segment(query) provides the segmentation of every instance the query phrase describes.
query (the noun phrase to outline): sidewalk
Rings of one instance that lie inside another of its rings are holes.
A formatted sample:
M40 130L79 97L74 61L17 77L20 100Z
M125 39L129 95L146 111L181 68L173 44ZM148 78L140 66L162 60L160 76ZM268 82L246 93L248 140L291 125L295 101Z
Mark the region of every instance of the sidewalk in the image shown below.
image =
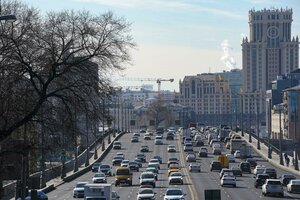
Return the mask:
M51 180L47 182L46 183L46 187L49 187L54 186L54 188L64 183L63 179L59 177L56 178ZM89 160L89 165L92 165L96 160L94 158L94 149L90 149L90 154L92 154L91 158ZM102 143L101 143L97 145L97 152L98 158L99 158L103 151L102 150ZM109 144L108 141L108 137L105 137L104 141L105 143L105 149L107 148ZM78 171L79 171L85 168L85 164L78 166ZM66 173L66 177L70 176L74 174L74 171L69 171L71 172ZM111 144L115 138L112 133L111 136ZM117 137L117 134L116 135Z
M253 137L252 138L252 143L249 143L249 134L245 133L244 136L244 138L251 147L252 145L253 150L264 159L268 161L269 163L275 167L279 168L295 175L300 176L300 171L295 170L293 165L292 164L292 159L290 156L290 164L288 168L285 164L285 162L283 158L284 164L285 165L280 165L280 155L278 154L273 151L272 153L272 157L270 160L268 157L268 145L267 147L264 143L260 142L260 150L257 149L257 139ZM241 134L241 132L238 133Z

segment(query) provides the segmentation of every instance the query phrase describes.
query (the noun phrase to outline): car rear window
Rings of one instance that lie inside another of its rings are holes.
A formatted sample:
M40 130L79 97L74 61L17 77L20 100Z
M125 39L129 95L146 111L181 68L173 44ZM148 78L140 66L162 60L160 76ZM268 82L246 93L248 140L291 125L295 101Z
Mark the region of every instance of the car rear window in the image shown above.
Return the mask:
M279 181L268 181L268 184L273 185L281 185L281 182Z

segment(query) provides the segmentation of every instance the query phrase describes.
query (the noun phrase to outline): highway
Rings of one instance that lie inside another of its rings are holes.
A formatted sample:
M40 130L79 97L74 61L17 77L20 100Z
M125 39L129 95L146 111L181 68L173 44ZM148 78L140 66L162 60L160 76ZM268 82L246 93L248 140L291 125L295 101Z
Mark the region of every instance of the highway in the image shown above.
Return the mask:
M261 189L256 189L254 186L254 179L253 174L245 174L241 177L237 177L237 188L229 187L221 187L220 184L219 172L210 172L210 162L216 159L216 156L209 154L208 158L201 158L197 157L197 162L201 162L201 173L191 172L193 173L188 172L188 164L185 160L185 152L183 152L183 145L182 145L178 134L174 141L164 140L164 145L154 145L154 136L149 140L143 141L143 134L141 134L139 143L131 143L131 139L132 133L126 133L120 140L122 143L122 150L112 150L101 163L112 164L112 160L116 153L122 151L125 155L125 159L133 160L139 151L141 145L148 145L151 152L145 153L148 161L155 155L159 155L163 157L163 164L161 164L161 168L155 190L156 194L156 199L163 199L163 195L165 191L169 186L167 172L167 165L166 163L169 156L175 156L179 158L181 163L181 171L185 174L184 179L184 185L170 186L171 187L181 187L186 194L185 200L193 200L204 199L204 189L220 189L222 198L223 199L233 200L238 199L272 199L275 197L264 197L261 193ZM47 194L50 200L55 199L60 200L73 199L72 192L74 187L78 181L85 181L92 182L93 172L88 172L82 176L68 183L63 184L51 192ZM140 172L133 172L133 186L121 186L115 187L113 184L113 190L117 191L120 197L120 200L127 199L136 199L137 193L139 189L139 180L138 178L141 172L145 171L148 163L143 163L143 167L140 168ZM285 197L279 199L300 199L300 194L290 194L285 192ZM177 153L168 153L167 148L168 144L173 144L177 146ZM271 165L257 156L258 164L262 164L269 167ZM278 177L285 172L276 168ZM108 183L114 183L114 177L108 177ZM230 164L230 166L237 165L241 161L237 159L235 163ZM199 147L194 147L194 151L198 153ZM228 149L223 148L224 153L228 152ZM210 153L212 148L208 147ZM208 146L207 141L204 145Z

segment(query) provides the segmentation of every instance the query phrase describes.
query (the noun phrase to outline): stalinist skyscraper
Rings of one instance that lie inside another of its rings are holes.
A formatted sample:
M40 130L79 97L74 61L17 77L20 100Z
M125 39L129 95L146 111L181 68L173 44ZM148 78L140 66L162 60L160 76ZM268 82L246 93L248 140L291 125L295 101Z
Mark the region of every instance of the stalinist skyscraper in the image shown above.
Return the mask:
M265 96L266 90L270 89L272 81L275 80L278 75L289 73L299 67L299 45L298 36L292 38L291 30L293 13L292 9L264 9L259 11L251 10L249 12L249 18L250 38L243 38L242 44L243 64L243 90L242 92L243 96L244 114L256 113L257 105L261 113L265 112L265 107L266 103Z

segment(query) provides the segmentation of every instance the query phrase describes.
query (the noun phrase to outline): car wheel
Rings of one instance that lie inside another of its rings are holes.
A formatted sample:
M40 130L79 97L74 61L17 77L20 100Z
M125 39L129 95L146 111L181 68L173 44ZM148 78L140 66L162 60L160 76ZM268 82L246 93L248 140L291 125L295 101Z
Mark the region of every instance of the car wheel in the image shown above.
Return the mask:
M132 186L132 181L130 181L129 184L129 186Z
M220 186L223 187L223 184Z
M201 171L202 170L199 170L199 174Z
M284 193L281 193L280 197L284 197Z
M235 187L236 187L236 185L232 185Z

